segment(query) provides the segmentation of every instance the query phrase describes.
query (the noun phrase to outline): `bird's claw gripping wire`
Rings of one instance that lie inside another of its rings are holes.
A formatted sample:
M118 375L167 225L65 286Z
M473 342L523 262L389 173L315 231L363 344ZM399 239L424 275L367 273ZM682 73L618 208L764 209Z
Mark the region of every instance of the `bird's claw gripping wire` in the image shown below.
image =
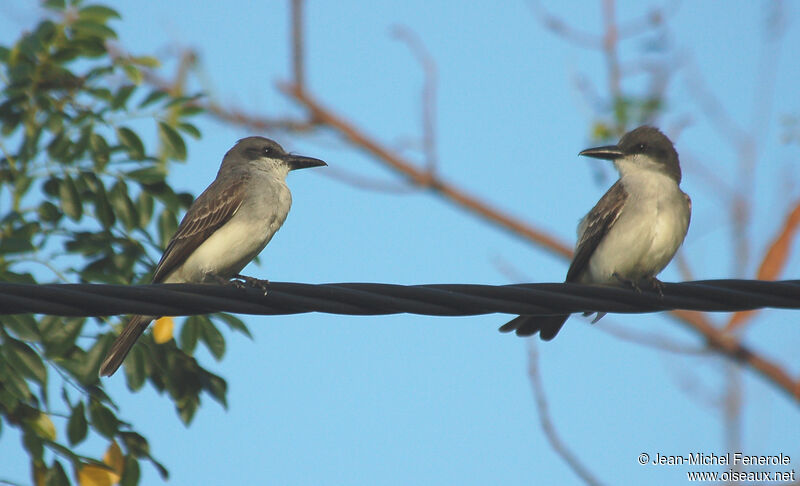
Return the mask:
M265 296L266 296L268 292L269 280L255 278L239 274L236 274L231 282L235 282L239 284L239 288L243 288L247 287L262 290Z

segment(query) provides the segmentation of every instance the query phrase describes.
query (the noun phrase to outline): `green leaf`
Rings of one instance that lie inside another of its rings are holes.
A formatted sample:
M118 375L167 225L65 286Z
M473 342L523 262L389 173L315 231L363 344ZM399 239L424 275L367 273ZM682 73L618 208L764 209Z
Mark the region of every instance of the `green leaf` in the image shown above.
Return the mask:
M95 360L90 362L88 358L89 354L76 346L69 351L64 357L59 358L58 363L61 368L66 371L82 385L87 386L92 386L98 382L99 378L97 374L99 367L99 363Z
M1 272L3 278L5 282L10 283L21 283L36 284L37 282L29 272L21 273L14 272L7 270Z
M71 145L71 141L65 132L61 131L51 140L47 147L47 152L52 158L61 159L66 155Z
M30 34L25 40L28 45L22 49L31 49L27 53L43 51L49 46L56 31L54 21L46 20L39 23L33 33Z
M154 198L149 194L144 191L141 191L138 197L136 206L138 211L139 219L138 226L141 228L146 228L149 224L152 218L154 206Z
M226 398L227 388L227 382L221 377L209 373L206 377L206 383L205 388L214 399L224 407L227 408L227 402Z
M124 370L126 378L126 382L129 390L134 391L141 389L145 382L147 376L145 364L146 354L142 346L134 346L124 362Z
M89 94L98 99L102 101L105 101L110 103L113 98L112 92L107 88L98 88L92 87L94 88L89 88L84 91Z
M70 486L70 481L59 461L54 460L54 464L47 472L45 476L45 486Z
M68 47L64 48L58 49L52 54L51 59L60 64L65 64L76 59L83 54L79 49L72 47Z
M90 146L92 158L95 163L95 169L100 172L103 171L110 160L110 149L105 139L102 135L93 132L90 139Z
M132 130L126 127L121 127L117 129L118 142L125 147L130 157L135 160L142 160L145 156L145 152L144 145L136 133Z
M166 176L164 168L157 166L150 166L133 170L126 173L126 177L142 184L151 184L163 182Z
M149 445L144 437L137 433L133 432L125 432L123 431L118 434L130 455L137 458L145 458L150 460L153 465L157 468L162 479L167 480L169 477L169 473L166 468L152 457L149 450Z
M57 197L59 193L60 189L61 181L60 179L53 177L49 177L42 186L42 190L48 195L52 197Z
M149 93L147 97L139 104L139 108L143 108L160 100L168 96L168 92L158 89Z
M107 55L106 47L104 38L95 36L89 37L77 37L71 40L71 44L80 50L83 58L96 58Z
M80 18L69 26L77 37L94 37L102 39L113 38L111 39L116 39L117 35L115 31L103 23L87 18Z
M108 349L113 336L107 334L102 336L94 342L92 346L80 360L80 366L71 368L73 372L83 385L90 385L97 382L100 365Z
M139 484L140 473L139 464L135 457L129 454L125 459L122 477L120 481L120 486L135 486Z
M9 331L23 341L38 341L40 338L35 318L30 314L18 314L16 315L11 315L3 316L2 321L2 325Z
M77 16L82 19L88 19L103 22L111 18L121 19L121 18L118 12L108 7L100 5L90 5L80 9Z
M185 143L179 133L172 127L166 123L162 122L159 122L159 133L162 140L170 150L170 154L177 160L185 160L187 155L187 151Z
M89 407L89 414L92 425L99 433L107 438L112 439L117 432L119 424L119 422L116 416L112 411L95 400L92 400Z
M47 223L55 223L60 220L63 214L55 205L48 201L45 201L41 203L37 209L37 214L40 220L41 221Z
M38 460L41 460L43 456L43 441L41 437L35 433L36 432L26 422L22 439L23 445L31 457Z
M202 135L200 131L197 127L192 124L186 122L182 122L177 124L177 128L181 131L185 132L191 136L196 139L200 139Z
M22 199L22 198L27 192L34 180L34 177L29 177L25 175L18 175L15 177L13 189L14 197L18 199Z
M154 69L160 67L161 63L157 58L150 56L134 56L129 58L130 62L147 68Z
M30 238L20 235L10 235L12 236L7 236L0 239L0 254L26 253L34 250L35 248Z
M220 319L224 321L232 330L241 332L242 333L252 340L253 337L249 330L242 320L235 316L227 313L219 313L214 315L215 317Z
M193 116L205 112L205 109L200 106L196 105L183 105L180 110L180 117L186 117Z
M186 425L190 424L197 409L199 404L199 398L196 396L188 396L176 402L180 419Z
M136 208L128 194L128 188L126 183L120 178L112 187L108 194L109 201L116 215L128 231L136 227L138 223L138 217Z
M158 220L158 227L161 247L165 248L177 229L177 219L175 213L168 209L166 207L161 213Z
M138 68L132 64L123 64L123 70L130 81L137 85L141 84L143 80L143 76L139 68Z
M194 200L194 196L190 193L184 192L176 194L180 207L189 209L188 208L192 204Z
M67 216L74 221L80 220L82 215L82 203L74 181L69 175L65 175L59 186L59 196L61 200L61 205L62 209Z
M80 400L77 405L72 410L67 425L67 435L69 443L73 446L81 442L86 438L88 431L88 424L86 419L84 403Z
M145 437L137 433L133 432L122 431L118 434L127 451L136 458L146 458L150 456L149 444Z
M181 349L186 353L192 355L195 349L200 331L199 316L190 316L185 320L181 330L180 337Z
M75 142L70 155L72 159L77 159L82 158L88 147L89 147L91 136L93 132L93 125L85 125L81 130L81 135L79 139Z
M7 361L14 369L24 376L35 381L44 387L47 382L47 372L44 364L40 356L29 346L23 342L12 339L8 339L3 347Z
M86 319L81 317L75 318L65 318L53 316L44 316L39 323L45 349L45 355L52 358L61 356L74 345Z
M108 249L109 237L107 233L89 232L74 232L69 240L65 241L65 247L68 252L75 253L80 253L86 256L93 256L99 254L106 254Z
M59 112L52 112L48 117L45 123L47 130L53 133L58 133L64 131L64 124L65 120L70 121L68 116L63 113Z
M95 203L95 216L105 228L109 228L113 226L116 220L115 215L110 203L104 186L101 181L98 180L96 191L94 195Z
M136 85L125 85L120 88L114 96L111 103L111 108L115 110L124 109L127 102L136 88Z
M202 335L202 339L213 356L219 361L224 356L226 345L224 338L218 329L213 324L207 316L198 316L201 318L202 326L201 331Z
M18 400L24 402L30 401L33 397L27 383L15 369L10 366L6 359L5 353L0 353L0 376L3 380L2 390L7 392Z

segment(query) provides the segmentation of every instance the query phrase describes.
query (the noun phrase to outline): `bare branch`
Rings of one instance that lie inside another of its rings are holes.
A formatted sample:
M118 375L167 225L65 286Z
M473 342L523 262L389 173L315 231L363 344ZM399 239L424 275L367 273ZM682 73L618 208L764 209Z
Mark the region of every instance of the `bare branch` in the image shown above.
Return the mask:
M621 92L621 82L619 62L617 51L618 34L615 16L615 0L603 0L603 17L604 23L603 50L607 66L609 90L614 100L619 99Z
M324 172L323 176L330 177L350 186L360 189L384 193L403 194L418 192L420 188L398 181L386 181L364 177L350 171L335 167L330 167Z
M725 375L726 375L723 406L723 413L725 421L725 441L726 449L730 451L735 451L742 450L742 422L743 396L742 384L741 369L733 363L725 363ZM737 469L734 464L735 469L741 470L741 464Z
M742 344L736 336L719 330L708 321L703 313L692 311L678 311L670 312L680 322L701 335L709 346L717 350L732 359L753 369L764 378L780 388L798 403L800 403L800 380L795 380L780 366L774 362L754 352Z
M546 438L555 452L563 459L573 472L589 485L602 485L593 475L564 444L556 431L551 418L547 401L539 370L539 358L535 340L529 340L528 353L528 374L536 404L540 423Z
M292 63L293 83L301 89L304 89L305 85L304 41L305 37L304 30L303 16L304 8L304 0L291 0L291 28L292 36L291 40L292 44Z
M594 34L581 31L572 27L566 22L547 11L541 4L539 0L528 0L528 4L542 25L556 35L575 45L592 49L602 49L602 38Z
M395 26L392 30L393 35L406 44L423 68L424 76L421 105L422 117L422 127L423 151L425 155L427 170L433 174L436 170L438 158L436 147L436 89L438 82L438 75L436 64L417 35L403 26Z
M366 152L400 174L412 183L432 191L493 224L530 241L548 251L566 257L571 257L572 251L570 247L538 229L532 227L493 207L474 196L467 193L425 170L421 170L408 161L395 154L352 124L323 106L308 93L298 89L294 86L282 84L278 88L285 94L306 108L311 119L333 130L345 139L352 147Z
M212 101L200 102L197 104L207 110L218 119L239 126L244 126L256 131L271 132L279 132L304 133L313 131L319 128L318 124L312 120L289 118L274 118L254 116L238 110L225 108L222 104L216 103Z
M662 7L650 9L647 14L635 19L620 24L618 29L620 39L634 37L648 32L655 27L662 25L672 16L677 12L680 6L681 1L667 1Z
M600 331L605 332L621 340L654 349L674 354L689 355L707 355L713 352L706 347L700 347L676 342L664 336L657 335L653 333L640 332L633 329L621 326L611 322L604 322L608 319L604 319L603 325L597 327Z

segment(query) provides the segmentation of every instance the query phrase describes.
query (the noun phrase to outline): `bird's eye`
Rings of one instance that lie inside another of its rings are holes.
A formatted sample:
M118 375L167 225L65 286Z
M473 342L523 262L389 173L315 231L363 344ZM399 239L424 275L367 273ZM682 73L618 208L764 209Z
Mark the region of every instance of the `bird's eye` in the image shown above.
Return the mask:
M641 152L646 152L647 148L647 147L644 143L640 143L638 146L638 151Z
M268 146L265 146L262 150L263 155L264 155L268 156L272 154L272 148Z

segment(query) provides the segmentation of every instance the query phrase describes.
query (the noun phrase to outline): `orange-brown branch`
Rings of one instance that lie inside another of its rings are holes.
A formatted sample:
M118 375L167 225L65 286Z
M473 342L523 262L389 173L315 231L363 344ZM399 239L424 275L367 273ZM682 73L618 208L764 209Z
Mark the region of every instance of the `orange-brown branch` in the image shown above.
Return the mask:
M394 153L351 123L328 109L300 87L290 84L281 84L279 89L307 109L311 120L334 130L347 140L352 146L365 151L402 175L416 185L427 188L444 197L493 224L499 226L515 235L525 238L547 250L563 257L569 257L573 254L570 247L545 233L509 215L460 189L428 171L419 169L413 164Z

